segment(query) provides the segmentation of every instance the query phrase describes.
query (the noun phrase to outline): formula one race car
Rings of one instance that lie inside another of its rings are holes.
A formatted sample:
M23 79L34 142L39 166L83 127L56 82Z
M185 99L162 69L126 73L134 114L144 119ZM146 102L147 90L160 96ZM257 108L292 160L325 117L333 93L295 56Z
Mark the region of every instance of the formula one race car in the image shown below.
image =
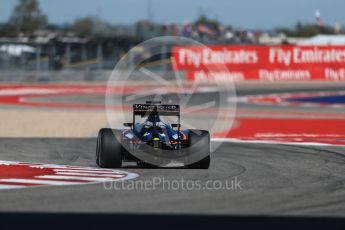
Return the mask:
M180 166L196 169L208 169L210 164L210 135L208 131L204 130L189 129L185 130L180 129L180 105L162 105L161 102L147 101L146 104L133 104L133 123L124 123L125 129L119 129L102 128L99 132L97 139L96 160L97 165L103 168L116 168L121 167L123 161L134 161L140 166L146 165L164 167L174 167L175 163ZM177 117L177 123L170 124L163 121L163 116L173 116ZM141 116L141 122L136 123L136 116Z

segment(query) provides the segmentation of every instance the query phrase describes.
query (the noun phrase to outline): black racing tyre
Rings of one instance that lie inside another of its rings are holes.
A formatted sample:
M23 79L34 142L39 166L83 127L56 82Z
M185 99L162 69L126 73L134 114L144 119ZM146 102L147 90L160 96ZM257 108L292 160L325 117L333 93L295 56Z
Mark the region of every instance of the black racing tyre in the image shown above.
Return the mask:
M120 142L122 133L118 130L114 130L107 128L103 128L99 131L97 139L96 158L96 164L103 168L117 168L121 167L122 163L123 154L122 153L122 146Z
M208 169L210 166L210 135L208 131L204 130L190 130L188 138L189 140L189 148L188 148L191 153L197 153L198 155L203 157L202 159L196 162L189 165L188 164L188 168L195 169Z

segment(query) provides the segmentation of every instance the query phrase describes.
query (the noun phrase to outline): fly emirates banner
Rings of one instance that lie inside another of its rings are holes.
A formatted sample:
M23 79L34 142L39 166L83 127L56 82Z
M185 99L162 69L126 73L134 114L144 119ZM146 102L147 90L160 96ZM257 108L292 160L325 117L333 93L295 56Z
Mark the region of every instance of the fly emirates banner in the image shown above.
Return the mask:
M318 80L345 81L345 46L294 46L290 45L272 46L246 45L247 46L231 45L224 46L218 45L213 46L178 46L172 48L172 64L174 70L182 71L186 71L188 80L199 80L203 81L218 80L224 81L229 80L241 81L246 80L281 81L298 80L305 81Z

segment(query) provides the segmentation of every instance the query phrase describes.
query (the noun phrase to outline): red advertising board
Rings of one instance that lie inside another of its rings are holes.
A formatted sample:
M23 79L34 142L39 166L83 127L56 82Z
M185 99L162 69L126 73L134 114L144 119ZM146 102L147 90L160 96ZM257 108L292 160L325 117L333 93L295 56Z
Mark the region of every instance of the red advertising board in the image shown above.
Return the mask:
M336 68L345 67L345 46L293 46L289 45L279 46L259 46L255 45L239 46L229 46L185 46L173 47L172 51L176 70L194 70L207 69L223 65L230 69L237 69L264 68L268 69L283 68L300 68L331 67Z
M195 80L207 82L210 81L244 81L248 80L271 81L304 81L315 80L338 81L345 81L345 68L327 68L291 69L265 69L261 68L259 69L255 69L241 70L221 72L209 71L205 70L187 71L187 76L186 74L188 80Z
M278 80L334 80L336 81L345 80L345 46L294 46L290 45L272 46L247 45L245 46L234 45L223 46L218 45L216 46L181 46L173 47L172 51L173 67L176 70L183 70L188 72L188 79L206 79L219 78L223 79L230 78L234 80L267 80L271 81Z

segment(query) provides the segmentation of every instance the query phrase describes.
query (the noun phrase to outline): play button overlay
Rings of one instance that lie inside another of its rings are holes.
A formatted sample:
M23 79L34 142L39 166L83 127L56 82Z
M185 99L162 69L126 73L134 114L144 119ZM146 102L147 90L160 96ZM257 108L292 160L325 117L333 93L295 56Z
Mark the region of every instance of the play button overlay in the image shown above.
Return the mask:
M102 169L98 168L77 166L61 165L38 163L19 162L9 161L0 161L0 189L15 189L39 186L55 186L76 185L107 182L132 179L137 177L137 174L113 169Z

